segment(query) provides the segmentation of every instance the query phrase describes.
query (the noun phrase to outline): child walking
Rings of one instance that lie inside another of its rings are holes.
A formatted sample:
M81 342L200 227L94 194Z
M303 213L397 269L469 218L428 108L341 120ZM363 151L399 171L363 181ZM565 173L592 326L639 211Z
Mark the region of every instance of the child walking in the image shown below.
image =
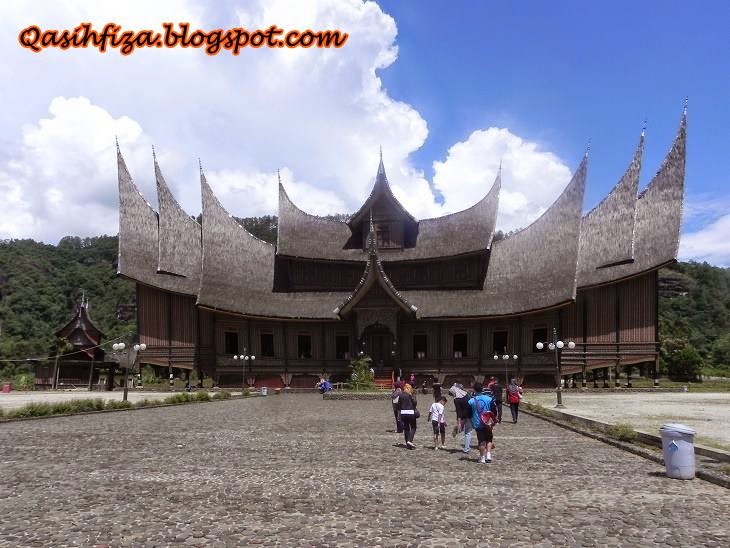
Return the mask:
M445 407L447 400L446 396L441 396L440 399L432 404L429 411L433 430L433 436L434 450L445 448L445 434L446 430ZM440 435L440 446L438 445L439 437Z

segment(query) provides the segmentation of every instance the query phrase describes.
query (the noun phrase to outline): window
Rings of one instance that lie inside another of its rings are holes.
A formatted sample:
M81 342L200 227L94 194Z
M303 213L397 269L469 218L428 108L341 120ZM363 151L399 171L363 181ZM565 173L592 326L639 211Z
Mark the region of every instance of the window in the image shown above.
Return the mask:
M453 336L453 346L454 358L460 358L468 356L467 347L468 340L467 333L455 333Z
M539 350L536 347L537 342L547 343L548 331L546 327L533 329L532 344L532 352L547 352L547 344L544 345L543 349Z
M299 359L311 359L312 355L312 341L311 334L307 333L300 333L297 337L297 355Z
M239 353L238 342L238 332L224 332L224 344L225 354L230 355L235 355Z
M401 248L401 238L397 223L380 222L375 224L376 245L380 249L397 248Z
M335 340L335 353L336 359L350 359L350 344L349 335L345 334L337 334Z
M260 335L261 353L262 357L275 357L274 346L274 339L273 332L262 332Z
M377 238L377 247L381 248L390 247L390 228L386 225L379 225L376 232Z
M492 349L495 354L501 355L504 353L508 343L508 332L503 330L493 332L493 336L492 338L493 342Z
M416 359L425 359L427 356L427 341L428 339L426 333L417 333L413 335L413 357Z

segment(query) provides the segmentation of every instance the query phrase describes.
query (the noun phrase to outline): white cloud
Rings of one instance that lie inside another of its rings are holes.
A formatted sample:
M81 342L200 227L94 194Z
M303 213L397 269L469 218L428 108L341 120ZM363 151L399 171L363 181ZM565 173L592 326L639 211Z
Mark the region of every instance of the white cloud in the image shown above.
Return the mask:
M682 234L680 241L679 258L685 260L705 261L718 266L730 267L730 233L730 213L722 216L698 231Z
M124 116L115 119L106 110L91 104L86 98L70 98L56 97L51 103L49 109L50 116L23 128L19 153L4 165L0 165L0 201L4 204L11 204L0 219L0 236L5 237L32 237L54 243L65 234L83 235L112 234L117 231L116 161L114 137L118 137L121 146L127 150L127 160L130 168L138 172L144 164L151 171L150 149L151 141L136 122ZM152 196L152 184L143 185L146 196ZM171 165L175 161L169 156L163 156Z
M449 149L446 160L434 162L434 186L444 195L444 208L448 211L456 211L470 206L490 190L502 161L502 189L497 227L505 231L526 226L540 215L557 197L570 180L572 170L552 153L541 150L538 144L522 139L505 128L491 127L485 130L474 131L466 140L455 144Z
M376 72L397 61L396 22L375 3L352 0L252 0L243 4L211 3L196 0L164 1L132 0L123 4L88 2L0 2L0 79L14 84L0 87L0 100L5 106L0 142L9 143L0 154L0 199L6 208L0 219L0 237L31 237L55 243L63 234L91 235L117 231L116 169L112 139L116 133L134 179L150 202L156 203L150 146L155 142L162 169L176 197L191 215L200 211L197 157L201 158L212 186L232 215L243 216L275 213L277 204L276 168L281 168L282 180L295 204L315 214L355 211L370 191L382 144L388 176L397 197L418 218L432 217L470 207L490 189L502 159L503 180L498 227L504 230L525 226L547 208L569 181L571 169L555 155L503 128L480 129L450 148L444 161L435 161L433 185L444 199L437 204L425 175L408 159L428 138L428 124L412 106L389 97ZM166 20L191 22L194 26L207 29L229 26L340 29L351 35L344 48L333 50L245 49L238 58L224 52L213 58L196 49L139 50L126 58L113 51L102 55L94 50L45 51L35 55L17 46L17 34L22 27L35 23L45 28L70 28L85 20L99 27L111 20L128 29L157 28Z

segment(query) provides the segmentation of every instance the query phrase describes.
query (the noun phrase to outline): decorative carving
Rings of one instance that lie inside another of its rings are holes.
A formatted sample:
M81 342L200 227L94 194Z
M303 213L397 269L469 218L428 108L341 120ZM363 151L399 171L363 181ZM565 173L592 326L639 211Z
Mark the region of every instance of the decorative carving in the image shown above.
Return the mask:
M389 308L360 308L356 309L356 323L358 338L362 338L364 330L371 325L382 325L388 328L395 338L397 335L397 309L391 307Z

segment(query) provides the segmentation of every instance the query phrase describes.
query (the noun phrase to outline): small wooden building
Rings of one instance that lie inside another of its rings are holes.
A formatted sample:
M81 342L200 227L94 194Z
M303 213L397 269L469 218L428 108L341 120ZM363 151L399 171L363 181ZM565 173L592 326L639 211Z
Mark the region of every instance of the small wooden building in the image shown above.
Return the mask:
M194 367L223 384L313 385L318 375L347 376L350 359L362 351L372 357L378 376L430 376L439 381L482 379L485 375L519 375L529 382L550 382L555 372L554 354L536 349L536 341L551 341L553 334L577 345L562 352L563 374L602 370L637 365L655 366L659 349L657 333L657 269L676 260L684 192L686 112L665 161L645 190L638 192L644 141L643 131L629 167L606 198L588 214L582 215L588 160L586 153L564 191L541 217L525 228L502 239L494 240L501 184L500 173L480 201L463 211L433 219L416 220L398 201L391 190L381 158L372 192L360 209L344 222L307 214L294 205L281 184L279 189L278 240L274 246L251 235L226 211L214 195L201 170L202 225L185 213L171 194L155 158L159 211L155 211L138 191L118 150L120 207L119 274L136 281L140 341L148 344L145 361L169 367ZM234 361L238 354L256 355L255 361Z
M104 335L93 323L90 316L88 300L82 297L81 302L77 304L73 318L54 333L57 340L65 341L69 344L64 352L59 352L57 347L51 350L48 362L36 365L36 386L51 388L74 387L89 387L98 382L100 369L105 369L108 373L107 378L113 379L114 364L105 363L105 352L100 346Z

